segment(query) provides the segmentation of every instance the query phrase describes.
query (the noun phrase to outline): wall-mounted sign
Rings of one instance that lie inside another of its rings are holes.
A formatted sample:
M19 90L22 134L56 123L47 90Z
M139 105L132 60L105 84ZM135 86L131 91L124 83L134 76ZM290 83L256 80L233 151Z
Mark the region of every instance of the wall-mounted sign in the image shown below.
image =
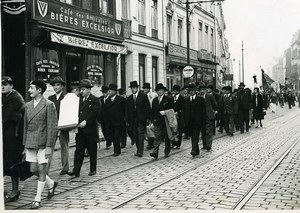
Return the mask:
M223 74L223 77L224 81L232 81L233 79L233 74Z
M199 51L198 54L198 59L201 60L213 61L214 60L213 57L212 53L207 52L207 50L203 50L203 49Z
M193 76L194 72L194 68L190 66L187 66L183 68L183 77L185 78L189 78Z
M99 35L103 35L109 37L124 39L124 29L123 22L100 14L96 15L84 11L71 5L61 3L57 1L49 0L33 0L33 14L32 18L35 20L41 21L54 24L60 26L71 28L76 30L80 30L84 32L88 32Z
M168 54L171 55L176 56L187 59L187 48L170 43L168 43ZM190 58L191 60L195 60L198 61L198 55L197 51L190 49Z
M36 61L36 70L37 72L46 73L59 73L59 66L58 62L50 60L45 59L43 60Z
M111 44L103 43L102 43L95 41L85 39L76 37L53 32L51 32L51 41L54 42L69 45L78 47L88 49L105 52L107 52L119 54L127 54L127 48L120 46Z

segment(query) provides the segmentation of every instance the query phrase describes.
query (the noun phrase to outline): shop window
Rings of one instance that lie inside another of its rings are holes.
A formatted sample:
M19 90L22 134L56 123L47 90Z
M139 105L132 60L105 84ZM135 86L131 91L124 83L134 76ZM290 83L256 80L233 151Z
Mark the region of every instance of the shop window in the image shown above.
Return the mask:
M92 81L93 84L96 83L100 84L101 86L104 85L104 78L103 67L104 63L103 62L103 55L101 54L86 54L86 75L88 79Z
M156 85L158 82L158 57L152 57L152 85Z
M46 49L38 48L34 48L35 70L34 68L35 74L35 78L38 79L44 80L46 82L50 82L52 78L60 74L60 67L59 63L58 52L55 50Z
M146 57L146 56L142 54L139 54L139 81L140 85L143 85L145 82L145 77L146 73L145 69L146 67L145 68L146 61L145 63Z

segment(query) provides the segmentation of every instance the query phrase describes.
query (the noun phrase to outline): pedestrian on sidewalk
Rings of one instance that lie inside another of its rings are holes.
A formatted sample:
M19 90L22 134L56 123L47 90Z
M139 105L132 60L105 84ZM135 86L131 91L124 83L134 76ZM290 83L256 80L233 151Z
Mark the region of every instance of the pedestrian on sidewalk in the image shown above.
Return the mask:
M118 95L117 94L117 85L113 84L109 84L108 92L110 100L107 113L108 113L108 119L110 135L112 136L112 140L114 148L114 152L112 155L116 157L117 156L121 154L121 148L120 146L122 129L125 124L126 99L125 98Z
M232 90L233 89L229 86L225 87L224 102L223 107L225 126L225 128L227 135L233 136L234 134L234 106L236 101L234 96L231 94Z
M249 119L250 121L249 115L249 111L251 108L251 93L246 92L245 89L245 85L242 81L239 85L239 90L237 94L238 106L239 114L240 132L243 135L245 128L247 133L249 130Z
M54 196L55 190L58 184L58 183L52 180L47 174L47 165L48 161L51 156L54 145L57 138L57 126L58 122L57 118L57 114L54 103L46 99L43 95L46 89L46 85L44 81L40 80L35 80L30 83L29 93L32 100L26 104L25 108L24 125L24 130L23 143L25 147L24 152L26 161L31 162L30 168L31 172L38 176L37 191L35 198L31 205L31 209L36 209L40 208L41 197L45 184L48 186L48 193L47 198L50 199Z
M65 175L68 173L69 169L69 131L67 130L61 130L59 131L58 132L58 136L60 144L61 156L62 169L60 173L60 175ZM55 94L48 97L48 99L54 103L56 108L58 121L59 120L60 112L60 105L65 95L63 91L64 88L66 84L60 76L54 78L52 82L50 83L53 88L55 92ZM48 167L47 171L49 172L50 167L52 159L52 157L51 157L48 162Z
M261 94L259 92L259 88L255 87L257 88L254 88L254 95L252 97L252 106L253 116L256 122L256 127L254 128L258 128L258 120L260 123L261 128L263 126L262 121L264 118L264 109L263 98Z
M166 126L164 118L165 114L165 112L164 111L172 108L171 104L169 99L165 94L167 90L165 86L160 83L156 85L155 91L157 92L158 96L159 97L154 98L152 106L151 119L154 126L154 137L155 135L154 144L154 148L150 156L156 159L158 158L159 148L160 144L164 141L165 141L165 149L164 151L165 157L169 157L170 151L170 141L167 134Z
M83 162L85 149L87 148L88 152L90 156L90 169L89 176L95 175L97 166L97 144L98 132L97 117L100 110L100 103L98 98L91 94L91 88L93 87L90 80L86 79L81 80L79 85L81 92L82 96L80 97L79 106L79 119L78 132L75 137L76 143L76 147L74 157L74 167L72 171L68 173L68 175L78 177L80 176L80 173Z
M11 193L5 197L5 203L10 202L17 201L20 195L19 186L19 178L18 174L13 173L10 168L15 164L22 160L22 152L24 148L22 144L23 130L23 119L25 107L25 103L23 98L17 91L13 89L13 80L7 76L3 76L2 79L2 123L3 145L3 176L11 176L12 189Z
M191 154L194 157L198 155L200 155L199 143L200 133L201 129L205 127L205 107L204 98L196 95L196 84L192 83L188 85L189 97L185 99L185 101L183 107L183 116L184 126L188 129L189 129L191 137L191 143L192 147Z
M277 100L277 96L275 92L272 92L272 93L270 97L270 108L272 113L275 113L276 111Z
M136 151L135 156L141 157L143 156L144 146L144 138L146 130L146 126L149 124L150 114L150 104L147 95L139 91L139 86L137 82L138 81L132 81L131 83L130 81L130 86L132 94L129 96L126 102L126 122L128 127L130 128L133 135L134 140L136 143L137 153Z
M127 142L127 129L128 129L125 122L124 123L122 126L121 132L120 145L121 149L126 148ZM127 99L126 90L123 88L119 88L118 91L118 95L126 99ZM131 131L129 131L129 135L131 139L132 136Z

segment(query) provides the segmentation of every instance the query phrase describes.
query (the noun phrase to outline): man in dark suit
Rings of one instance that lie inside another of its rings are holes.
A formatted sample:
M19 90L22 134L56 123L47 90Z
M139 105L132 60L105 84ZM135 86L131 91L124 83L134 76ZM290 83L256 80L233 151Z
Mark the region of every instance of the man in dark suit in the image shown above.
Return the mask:
M165 141L165 147L164 154L165 152L165 157L169 157L170 151L170 141L168 137L164 118L165 114L164 110L167 110L172 108L170 101L166 95L165 97L166 88L163 84L159 83L156 87L155 91L157 92L158 96L159 97L154 98L152 103L151 118L152 123L154 126L154 137L155 135L154 144L154 148L152 153L150 153L150 156L156 159L158 158L159 147L163 140Z
M172 89L173 96L171 101L172 105L172 107L174 110L176 114L178 126L178 133L179 133L178 137L178 141L172 141L172 148L175 148L180 149L181 144L182 140L183 123L182 116L182 112L184 101L184 97L180 94L181 90L180 86L178 85L174 85Z
M131 83L130 81L130 86L132 93L128 98L126 104L126 118L127 124L132 131L134 139L135 143L136 141L137 153L134 155L140 157L144 156L143 155L144 145L144 137L146 129L147 124L148 126L150 115L150 104L147 95L141 92L139 92L139 86L137 82L138 81L132 81Z
M110 100L107 113L108 113L108 118L110 135L112 136L112 139L114 147L114 151L113 156L117 156L121 154L121 149L120 144L121 138L122 126L124 126L125 120L126 103L126 99L123 97L117 95L117 85L113 84L110 84L108 89L108 93L110 98Z
M223 109L222 109L224 114L225 128L227 135L233 136L234 132L234 114L235 100L236 102L235 97L230 93L232 92L232 88L229 86L228 86L224 88L226 92L225 92L223 100L224 101L223 105Z
M61 155L62 169L60 173L60 175L64 175L68 173L69 169L69 131L64 130L60 130L58 134L61 150ZM59 77L55 77L51 83L52 86L55 92L55 94L48 97L48 99L54 103L56 108L58 121L59 120L60 106L60 104L63 99L65 95L63 92L63 89L66 84L61 77L57 76ZM49 159L48 164L48 172L50 167L51 161L51 159Z
M125 148L127 143L127 128L125 121L122 127L121 134L121 135L120 143L121 149ZM118 95L126 99L127 99L126 90L123 88L119 88L118 91ZM130 130L129 132L128 130L129 133L130 139L132 135Z
M185 99L185 101L183 107L183 116L184 126L190 131L191 135L191 139L192 147L191 154L194 158L196 155L200 155L199 144L200 131L205 125L205 105L203 97L200 97L196 95L196 85L192 83L188 85L189 95L189 97Z
M98 115L98 121L101 125L102 132L104 137L106 141L106 149L109 150L111 145L112 145L112 137L110 134L109 128L109 124L108 119L109 121L108 114L108 106L110 102L110 99L108 95L108 87L106 86L102 86L101 92L102 90L102 96L99 98L100 100L101 109L99 114Z
M244 124L246 128L246 132L250 131L249 130L249 111L251 108L251 93L247 93L244 88L245 88L245 85L242 81L239 86L239 90L237 94L238 107L239 113L240 131L241 134L245 133L244 132Z
M97 117L100 110L100 103L98 98L91 94L91 89L93 86L90 80L86 79L82 79L80 83L80 87L82 96L80 97L79 106L79 119L78 132L76 135L76 147L74 161L74 167L73 171L68 173L68 175L73 176L79 177L82 164L83 162L85 149L86 147L88 151L90 156L90 169L89 176L96 175L97 155L97 144L98 134Z
M212 147L213 135L213 131L215 119L216 114L218 113L217 108L217 103L213 95L208 93L207 90L206 86L202 86L201 88L200 86L200 93L203 98L204 98L206 113L206 118L205 127L202 133L206 132L203 135L203 148L201 149L207 149L205 150L210 151Z

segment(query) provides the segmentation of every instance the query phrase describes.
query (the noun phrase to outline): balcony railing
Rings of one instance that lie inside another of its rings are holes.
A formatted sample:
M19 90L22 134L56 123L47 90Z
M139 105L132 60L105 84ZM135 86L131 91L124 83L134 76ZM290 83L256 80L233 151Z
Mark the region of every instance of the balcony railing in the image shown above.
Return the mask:
M146 35L146 26L140 25L138 25L138 30L139 34Z
M157 39L158 37L158 30L154 29L152 29L152 37Z

